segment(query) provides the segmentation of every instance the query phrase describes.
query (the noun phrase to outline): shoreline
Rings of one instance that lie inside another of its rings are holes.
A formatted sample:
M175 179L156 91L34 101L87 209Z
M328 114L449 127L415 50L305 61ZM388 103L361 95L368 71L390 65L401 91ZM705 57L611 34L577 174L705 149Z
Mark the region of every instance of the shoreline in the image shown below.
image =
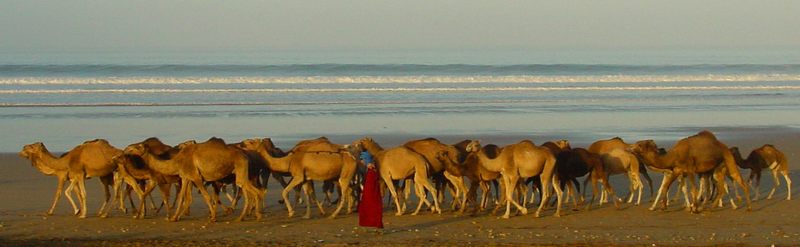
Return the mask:
M443 206L443 214L437 215L426 211L417 216L408 215L394 216L394 208L386 206L384 212L385 229L382 234L357 227L357 214L346 214L332 220L319 215L316 209L312 209L312 219L287 218L285 206L276 202L280 189L272 180L266 198L265 218L256 223L252 217L243 222L230 222L234 217L221 215L218 222L210 223L206 220L207 210L196 192L191 215L178 222L166 222L162 211L157 217L150 212L146 219L136 220L113 208L109 218L102 219L95 216L103 195L97 179L90 179L87 183L89 218L82 219L69 215L69 204L62 198L53 216L45 216L44 212L52 201L55 179L41 174L14 153L0 153L0 182L4 187L0 194L6 200L0 201L0 245L21 246L35 245L80 246L112 245L119 246L164 245L168 246L289 245L595 245L769 245L791 245L800 242L800 215L795 214L800 205L799 200L785 201L786 191L784 182L772 200L759 200L753 203L753 211L732 210L728 207L691 214L678 208L674 202L667 211L649 211L649 193L645 192L642 205L623 204L620 210L608 204L588 210L572 211L572 204L564 204L561 217L553 217L553 208L544 211L542 217L536 219L532 214L515 216L508 220L500 219L489 212L460 216ZM788 156L792 179L800 182L800 167L796 166L800 149L800 131L796 127L765 127L731 128L727 127L711 128L721 141L731 146L738 146L745 152L766 143L774 144ZM701 131L689 127L651 130L644 134L621 135L630 143L639 135L644 139L655 139L659 146L667 148L679 139L672 136ZM440 140L451 143L468 138L482 138L481 142L502 145L525 139L519 132L493 135L439 135ZM387 148L418 137L417 135L373 135L372 137ZM569 138L574 147L585 147L590 141L614 137L598 134L588 136L573 132ZM541 134L526 134L538 144L551 140L564 138L565 133ZM610 178L620 196L626 194L627 180L620 175ZM770 175L765 173L761 184L762 198L772 186ZM350 135L329 136L335 143L357 137ZM656 186L661 183L661 175L649 170ZM293 145L289 140L275 143L282 148ZM798 185L793 185L793 192L798 193Z

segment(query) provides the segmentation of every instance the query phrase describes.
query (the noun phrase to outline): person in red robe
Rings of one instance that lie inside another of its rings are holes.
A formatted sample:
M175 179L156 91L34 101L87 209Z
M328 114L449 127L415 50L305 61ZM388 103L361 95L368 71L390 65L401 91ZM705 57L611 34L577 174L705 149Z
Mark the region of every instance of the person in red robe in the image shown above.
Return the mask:
M378 176L376 163L373 160L372 155L365 150L362 150L360 157L361 162L367 166L367 172L358 208L359 216L359 225L365 227L373 227L381 229L383 228L382 216L383 210L382 200L378 183L379 176Z

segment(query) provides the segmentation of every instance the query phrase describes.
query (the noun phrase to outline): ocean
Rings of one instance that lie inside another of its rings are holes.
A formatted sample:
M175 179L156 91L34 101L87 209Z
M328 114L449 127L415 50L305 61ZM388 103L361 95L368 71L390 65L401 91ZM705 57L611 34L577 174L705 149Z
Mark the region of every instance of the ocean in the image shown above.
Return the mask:
M345 137L373 135L426 136L457 135L467 138L477 135L517 134L521 139L530 136L582 136L598 139L614 136L649 137L664 129L683 127L702 129L712 127L800 127L800 52L796 51L586 51L376 52L113 52L100 53L12 52L0 53L0 152L17 152L25 144L41 140L52 150L65 151L87 139L104 138L121 147L155 135L172 144L189 139L204 140L214 135L233 142L252 137L271 137L288 148L296 141L323 135Z

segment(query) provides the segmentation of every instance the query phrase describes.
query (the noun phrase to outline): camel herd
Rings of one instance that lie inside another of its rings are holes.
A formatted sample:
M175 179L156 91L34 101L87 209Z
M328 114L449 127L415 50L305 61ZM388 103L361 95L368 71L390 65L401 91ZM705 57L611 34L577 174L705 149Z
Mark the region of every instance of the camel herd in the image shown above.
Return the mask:
M296 213L292 204L304 203L306 207L304 218L310 218L312 204L325 216L325 204L337 204L330 217L335 218L345 208L350 214L359 197L366 167L356 158L363 149L372 154L377 162L383 191L388 190L398 216L404 214L412 184L418 203L412 214L417 214L425 207L440 215L449 191L452 210L462 214L471 205L473 212L486 210L493 203L495 212L505 207L503 218L510 218L513 209L524 216L538 193L538 206L535 216L555 203L555 216L559 216L562 204L571 200L576 211L582 202L588 211L598 198L601 205L610 201L617 207L623 202L640 204L644 185L640 177L645 177L653 195L653 186L647 170L660 172L665 175L649 210L668 207L669 188L676 180L685 202L684 207L693 213L703 210L710 201L712 207L723 207L727 195L733 210L738 207L729 192L732 188L741 204L738 188L743 191L746 208L750 210L750 181L755 180L755 200L759 197L758 189L762 168L772 172L775 184L766 199L771 199L780 183L778 173L782 174L787 185L787 200L791 200L791 184L786 156L772 145L763 145L743 159L737 147L729 148L708 131L703 131L680 140L670 150L660 149L652 139L627 144L620 137L596 141L587 148L574 148L565 140L544 143L540 146L528 140L501 147L491 144L483 145L477 140L467 140L451 145L432 138L411 141L396 147L384 148L369 137L344 145L333 143L324 137L300 142L287 152L277 148L269 138L251 139L231 144L215 137L203 142L189 141L173 146L166 145L156 138L149 138L120 150L101 139L88 141L59 156L53 155L41 142L25 145L19 155L31 161L31 165L46 175L57 177L58 183L53 202L47 214L52 215L63 191L75 214L82 218L87 217L85 179L98 176L103 185L105 197L98 215L105 218L114 204L127 213L124 201L129 200L136 219L146 217L147 200L157 215L163 207L170 222L188 214L194 187L198 190L207 206L210 220L215 222L219 206L228 214L236 210L238 200L244 199L237 221L249 217L261 218L267 184L271 177L283 185L281 196L291 218ZM609 175L625 174L630 182L627 200L618 197L609 182ZM314 182L321 183L325 199L322 203L316 199ZM157 186L162 195L159 207L150 194ZM587 185L592 186L592 196L588 202L584 201ZM739 168L752 170L746 182L742 177ZM227 206L219 197L223 190L230 202ZM132 192L139 197L139 206L133 204ZM582 195L578 178L585 176ZM170 195L173 187L177 189L173 200ZM555 191L555 202L550 198Z

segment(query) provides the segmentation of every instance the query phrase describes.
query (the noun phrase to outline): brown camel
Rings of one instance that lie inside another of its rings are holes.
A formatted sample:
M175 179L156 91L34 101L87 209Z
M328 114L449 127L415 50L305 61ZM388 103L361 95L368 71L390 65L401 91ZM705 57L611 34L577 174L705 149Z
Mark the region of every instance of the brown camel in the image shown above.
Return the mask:
M213 138L203 143L191 144L182 144L179 152L168 159L156 156L143 145L133 145L126 148L126 153L136 154L142 157L148 166L166 175L179 175L181 179L181 190L178 194L178 201L175 212L169 220L177 221L188 208L191 201L191 185L196 186L200 191L209 209L211 222L216 221L216 202L213 202L204 185L206 181L217 181L225 178L231 174L235 175L236 185L243 189L245 200L245 205L237 221L242 220L249 211L254 207L256 218L261 219L260 205L261 193L251 182L248 175L249 163L247 155L241 150L227 145L221 139Z
M338 207L329 217L334 219L341 210L345 202L352 204L353 199L349 196L350 190L349 185L356 171L356 163L353 154L343 146L331 143L327 138L322 137L317 139L301 141L284 157L276 158L267 151L274 146L269 138L261 139L252 139L243 141L243 147L248 150L256 151L267 161L267 165L272 172L292 173L292 179L282 192L282 196L287 207L289 218L295 214L288 197L288 193L299 185L306 185L311 186L310 181L319 181L338 180L341 194ZM308 193L313 192L313 188L308 188L306 194L309 199L304 218L310 218L310 206L311 200L315 201L320 209L324 213L321 204Z
M434 205L433 210L441 214L437 196L437 191L433 185L428 179L429 165L424 156L404 146L395 147L385 150L371 138L367 137L353 143L355 147L362 147L375 157L378 167L378 172L388 188L394 200L397 207L396 215L402 215L404 212L397 194L393 181L405 179L413 175L416 194L419 198L419 202L415 212L411 215L417 215L423 204L431 204L426 198L425 188L429 191L433 197Z
M738 169L734 158L727 146L721 142L710 131L702 131L697 134L680 140L665 154L659 154L658 148L653 140L640 141L631 146L631 150L644 160L649 165L661 169L673 170L672 174L667 172L658 194L651 209L652 211L659 202L661 194L666 192L671 184L677 176L687 176L694 179L694 175L711 172L720 166L726 166L729 174L733 179L737 183L743 188L746 199L747 209L751 211L749 192L749 188L745 186ZM695 212L701 210L697 207L696 199L698 194L693 182L689 182L692 188L690 199L690 211ZM717 188L724 188L723 181L717 180ZM723 196L724 193L717 193L717 197Z
M82 144L77 146L70 151L59 158L55 158L45 147L42 143L36 143L25 146L20 154L22 157L26 157L32 160L33 165L46 174L53 174L59 177L59 186L56 196L55 201L57 201L64 179L62 176L66 175L70 180L70 187L77 195L80 206L78 214L80 218L85 218L87 214L86 200L85 179L98 176L103 184L106 198L99 211L98 215L101 217L107 217L108 211L111 207L109 203L111 196L109 188L113 186L113 175L116 167L110 161L112 157L122 152L110 145L106 140L97 139L95 140L87 141ZM55 202L48 213L52 213L56 203ZM68 168L65 175L62 170Z
M572 180L574 184L577 178L588 174L588 178L592 183L592 198L586 206L586 210L589 210L593 204L599 188L598 182L603 183L603 190L610 195L615 195L606 175L605 168L602 157L587 150L582 148L572 148L565 151L561 152L556 156L557 162L557 172L562 183ZM578 200L573 198L575 207L577 207ZM614 200L616 206L618 207L618 201ZM570 192L574 196L574 193Z
M452 162L444 163L437 158L438 153L449 155L451 160L458 161L464 154L454 146L445 144L434 138L425 138L427 139L415 140L407 142L402 146L404 146L422 155L430 165L428 173L432 175L437 174L442 174L456 189L453 195L453 200L458 202L459 212L463 213L467 190L464 184L462 172L458 167L459 162ZM444 188L437 188L437 191L442 195Z
M556 159L547 148L535 146L531 141L525 140L518 143L505 146L498 157L494 159L489 159L487 155L481 150L479 141L474 141L467 148L468 151L478 150L476 156L480 159L482 164L490 171L500 171L505 187L506 211L502 218L510 218L510 206L513 204L523 214L527 214L527 209L522 206L513 198L519 179L523 179L539 175L542 186L543 199L535 215L538 218L549 197L549 183L552 183L556 191L557 201L556 216L560 216L560 212L562 191L558 185L559 184L558 177L554 176Z
M772 145L768 144L754 150L748 155L747 159L743 159L737 147L730 148L738 166L744 169L749 169L751 170L748 183L755 177L755 198L752 200L758 200L760 193L759 187L761 178L761 173L762 169L767 168L771 171L774 181L774 185L767 197L767 199L771 199L780 183L778 176L779 171L783 176L787 185L787 200L791 200L791 180L789 177L788 162L785 155L779 150Z

